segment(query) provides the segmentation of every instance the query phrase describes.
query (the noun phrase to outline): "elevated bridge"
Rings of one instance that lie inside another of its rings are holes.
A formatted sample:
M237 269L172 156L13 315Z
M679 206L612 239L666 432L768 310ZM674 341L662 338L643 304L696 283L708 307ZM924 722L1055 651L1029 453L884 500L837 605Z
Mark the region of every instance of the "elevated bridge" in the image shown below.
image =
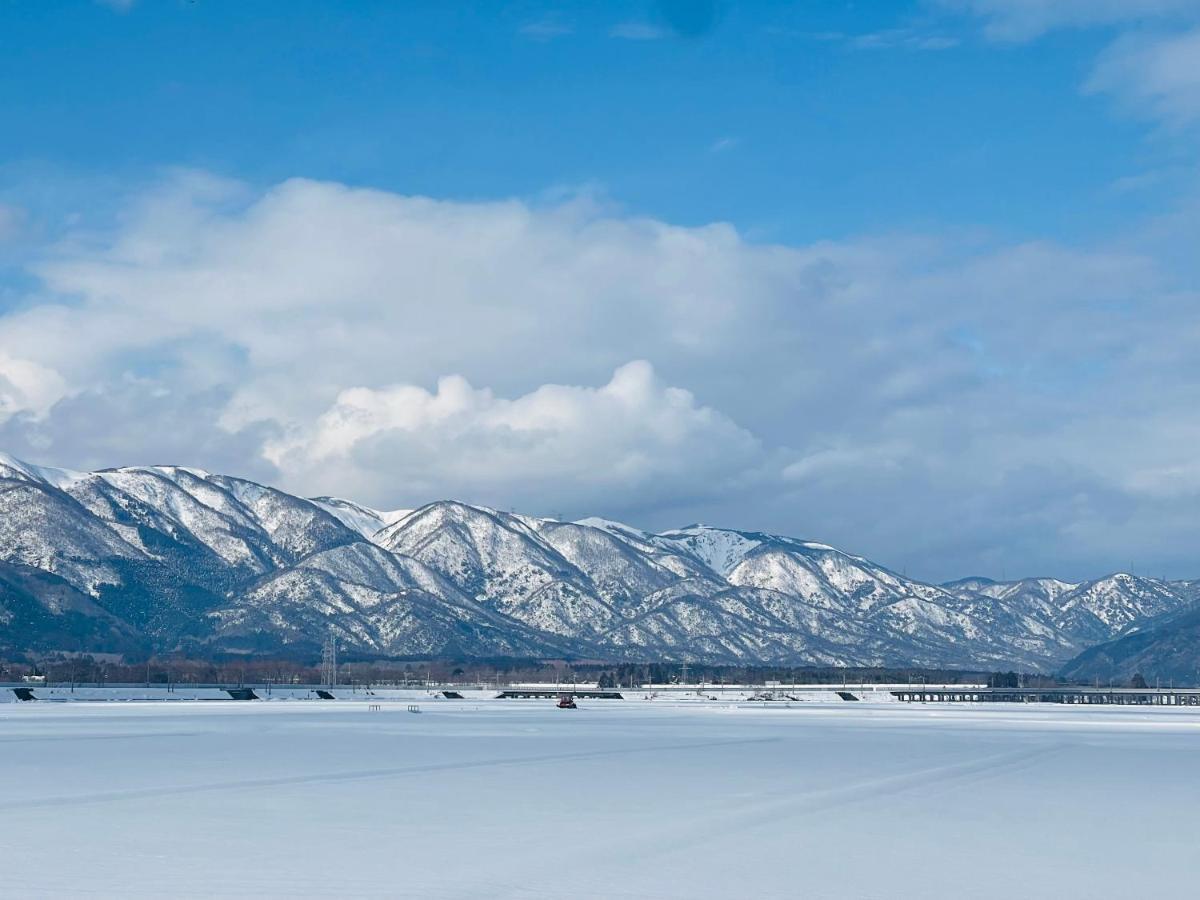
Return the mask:
M943 703L1051 703L1074 705L1144 705L1167 706L1200 706L1200 688L1101 688L1079 687L1029 688L983 688L979 687L959 688L928 688L918 687L890 691L900 702Z

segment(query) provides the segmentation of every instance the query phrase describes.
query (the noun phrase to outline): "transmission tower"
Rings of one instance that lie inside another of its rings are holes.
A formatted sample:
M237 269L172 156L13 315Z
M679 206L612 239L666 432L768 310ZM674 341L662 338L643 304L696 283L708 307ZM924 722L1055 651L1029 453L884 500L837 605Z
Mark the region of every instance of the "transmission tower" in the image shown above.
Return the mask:
M328 687L335 687L337 682L337 651L335 635L331 626L325 640L322 653L322 685Z

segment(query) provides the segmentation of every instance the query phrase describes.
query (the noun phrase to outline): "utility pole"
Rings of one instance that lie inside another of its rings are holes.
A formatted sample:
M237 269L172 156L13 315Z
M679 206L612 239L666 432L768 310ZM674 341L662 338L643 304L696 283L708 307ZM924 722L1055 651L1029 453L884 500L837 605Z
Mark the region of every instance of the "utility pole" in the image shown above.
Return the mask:
M337 651L335 635L332 627L330 627L324 645L322 653L322 685L328 687L335 687L337 682Z

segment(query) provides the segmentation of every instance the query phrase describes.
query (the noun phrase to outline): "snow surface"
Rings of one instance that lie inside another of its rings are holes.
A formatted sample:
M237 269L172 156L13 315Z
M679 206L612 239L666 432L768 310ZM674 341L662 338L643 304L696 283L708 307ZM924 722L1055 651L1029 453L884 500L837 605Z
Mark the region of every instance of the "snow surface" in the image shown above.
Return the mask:
M375 533L403 519L412 513L412 509L378 510L360 505L344 499L329 497L310 498L310 502L330 513L347 526L369 540Z
M1194 762L1200 712L1176 709L794 704L752 709L737 703L582 701L576 711L555 710L550 702L427 702L415 716L400 702L381 701L378 712L359 702L25 703L0 706L0 814L11 826L0 874L5 896L226 896L618 898L695 897L1194 897L1200 867L1193 840L1200 822Z
M716 574L727 575L753 550L760 545L760 541L736 531L712 528L698 524L685 528L664 532L659 536L668 541L676 542L703 562Z
M0 450L0 477L10 477L43 482L59 488L65 488L82 479L88 477L88 473L50 467L39 466L23 462L7 453Z
M613 520L593 516L577 520L574 524L602 530L623 538L631 538L635 540L646 542L656 536L651 533Z

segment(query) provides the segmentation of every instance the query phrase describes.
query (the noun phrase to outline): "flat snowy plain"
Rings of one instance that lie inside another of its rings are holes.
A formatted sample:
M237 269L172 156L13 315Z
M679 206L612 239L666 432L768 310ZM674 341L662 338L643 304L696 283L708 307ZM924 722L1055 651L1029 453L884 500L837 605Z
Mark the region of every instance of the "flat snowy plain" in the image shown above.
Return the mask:
M550 701L426 702L412 715L404 703L318 702L33 703L0 705L0 816L5 824L5 851L0 857L0 895L7 897L358 896L518 898L805 897L853 898L1188 897L1200 896L1200 713L1183 709L1066 709L1054 706L795 705L753 709L731 703L581 701L578 710L557 710Z

